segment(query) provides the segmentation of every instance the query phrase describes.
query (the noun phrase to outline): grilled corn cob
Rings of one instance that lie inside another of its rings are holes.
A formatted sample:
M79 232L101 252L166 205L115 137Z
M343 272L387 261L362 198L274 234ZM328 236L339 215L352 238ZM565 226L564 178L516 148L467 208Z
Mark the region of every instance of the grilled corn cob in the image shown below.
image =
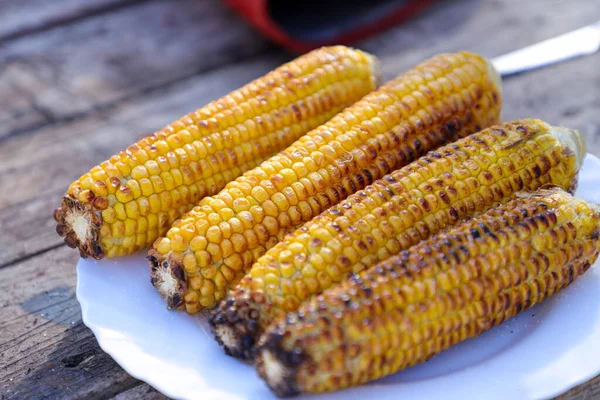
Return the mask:
M337 390L376 379L423 361L457 343L480 334L567 286L594 263L600 250L600 207L575 199L561 189L527 194L429 239L317 296L267 330L258 346L257 367L260 375L277 395L285 396L303 392L320 392Z
M550 126L538 120L524 120L493 127L431 152L417 161L387 176L311 221L266 253L236 287L234 287L210 319L216 336L228 354L245 359L251 359L253 344L272 319L297 309L304 300L343 280L348 272L362 270L390 257L468 216L485 209L521 190L534 190L545 184L553 184L568 189L574 185L577 172L585 153L585 145L579 132Z
M404 166L429 150L449 141L466 135L497 122L501 106L500 82L491 65L477 54L458 53L437 56L385 85L299 140L290 147L229 184L218 195L206 198L194 209L173 225L165 237L156 241L150 255L153 283L172 308L184 306L191 314L205 307L213 307L231 285L235 284L259 257L289 233L324 210L395 169Z
M127 254L148 246L158 237L165 234L172 222L194 206L204 196L216 194L225 184L291 144L303 134L325 122L345 107L353 103L375 88L379 73L377 59L369 54L341 46L316 50L280 67L267 75L184 117L100 164L71 184L59 208L54 213L58 232L70 247L78 247L82 257L90 256L97 259Z

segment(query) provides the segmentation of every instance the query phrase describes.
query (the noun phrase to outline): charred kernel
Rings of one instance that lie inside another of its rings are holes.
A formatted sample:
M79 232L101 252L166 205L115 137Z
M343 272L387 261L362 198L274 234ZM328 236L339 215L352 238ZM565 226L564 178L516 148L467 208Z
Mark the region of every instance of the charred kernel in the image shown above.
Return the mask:
M524 138L511 122L501 125L506 141L519 144L508 150L504 149L505 141L492 141L487 130L438 149L439 157L428 157L428 161L418 160L353 195L306 224L269 251L254 264L247 279L243 280L229 296L252 299L252 293L260 291L262 303L248 305L260 311L260 331L289 310L284 309L291 281L296 291L295 295L302 302L333 285L346 280L349 272L360 273L376 264L465 219L513 196L514 186L500 186L501 182L515 177L530 163L535 163L535 157L523 159L521 164L514 162L515 170L507 175L490 173L491 181L488 186L469 186L466 182L475 180L470 171L495 171L499 160L530 146L539 146L542 153L554 152L556 148L567 148L569 141L561 142L555 136L554 128L538 120L523 120L516 124L528 127L528 136ZM508 244L521 237L517 222L538 220L530 217L541 211L532 210L523 215L519 207L505 217L516 231L496 232L499 228L497 220L473 218L473 225L468 232L469 238L459 243L440 241L437 248L427 249L426 256L438 255L440 264L462 262L476 252L496 248L514 249ZM436 292L436 287L450 289L463 279L489 272L506 259L505 255L490 256L487 263L474 264L473 270L458 274L440 275L439 281L431 282L410 293L402 293L400 298L406 301ZM568 188L577 171L579 160L572 154L559 160L545 178L564 188ZM433 275L432 268L416 262L406 269L393 268L387 273L390 279L405 276ZM278 271L279 281L277 290L258 280L262 276L259 271ZM448 298L432 309L436 312L462 307L454 298ZM494 290L493 280L484 280L472 289L476 297L480 291ZM529 190L535 190L548 181L543 179L533 179L523 185ZM512 250L511 257L516 260L527 257L526 253ZM575 143L579 140L578 134L573 131L564 131ZM462 181L456 170L464 166L469 166ZM546 224L541 222L527 229L540 229ZM569 237L566 224L564 234L558 237ZM442 199L442 190L447 196L447 201ZM374 299L382 294L373 292ZM542 206L536 206L536 210L544 210ZM545 240L539 245L548 246ZM530 201L528 207L536 202Z
M107 225L108 229L91 231L88 238L76 241L82 255L97 258L128 254L147 246L158 236L165 234L171 224L194 206L205 196L217 194L227 183L254 167L274 153L287 147L310 130L329 120L332 116L353 103L375 88L378 71L376 58L363 52L339 46L318 49L277 69L266 76L176 121L159 131L140 140L83 175L69 187L66 195L70 203L64 210L81 212L80 204L91 206L95 212L113 209L99 225ZM159 214L164 213L160 223L151 225L144 231L117 237L103 235L116 229L111 225L125 220L125 210L132 220L152 215L155 220L160 219ZM239 197L218 214L225 220L252 207L250 193L257 184L238 185L243 197ZM289 118L283 111L292 108L301 118L301 122ZM195 296L189 295L185 301L188 312L196 300ZM296 173L289 168L283 176L285 180L295 179ZM263 90L264 82L273 82L272 90ZM288 75L289 70L294 70L294 79ZM292 195L288 201L295 202ZM73 230L69 221L68 230Z
M256 350L258 373L279 396L294 393L332 391L378 379L423 361L457 343L480 334L562 289L587 270L600 251L600 237L590 235L600 228L600 215L594 207L569 195L561 189L551 189L527 194L525 198L516 198L419 243L407 251L369 268L303 303L297 310L276 321L266 329ZM486 248L473 247L467 254L465 244L480 227L482 219L495 237L505 237L519 222L528 225L535 231L530 239L523 240L513 235L506 245ZM551 231L567 226L577 235L567 235L567 241L554 248L538 252L533 247L533 236L547 236ZM547 207L548 214L556 212L557 221L551 224L529 225L531 221L547 214L536 203L541 200ZM279 361L287 374L284 386L266 364ZM459 259L439 260L439 249L465 255ZM445 282L432 290L423 290L433 278ZM525 215L519 210L530 205L543 213ZM594 250L584 255L577 250L587 245ZM481 266L475 275L471 271L478 262ZM537 261L538 269L531 271L532 260ZM575 209L579 211L578 218L569 218ZM398 294L392 300L391 293ZM520 257L525 252L530 256ZM290 381L294 386L290 392Z

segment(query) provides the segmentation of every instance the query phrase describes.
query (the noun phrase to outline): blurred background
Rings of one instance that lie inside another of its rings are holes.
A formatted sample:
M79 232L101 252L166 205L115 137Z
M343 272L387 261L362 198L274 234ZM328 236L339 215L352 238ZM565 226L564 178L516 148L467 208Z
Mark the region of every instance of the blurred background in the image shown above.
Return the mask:
M369 1L307 0L0 0L0 227L0 391L2 398L78 398L101 399L164 398L148 386L128 375L100 350L92 334L83 324L75 294L75 266L78 255L66 248L54 229L51 213L69 184L82 173L133 142L278 66L300 52L325 42L345 42L380 56L386 81L436 53L470 49L492 58L600 20L599 0L440 0L436 1L376 0ZM595 54L509 78L504 85L504 120L532 117L580 129L587 138L590 152L600 156L600 54ZM586 390L598 394L599 380L593 386L585 386L568 395L575 399Z

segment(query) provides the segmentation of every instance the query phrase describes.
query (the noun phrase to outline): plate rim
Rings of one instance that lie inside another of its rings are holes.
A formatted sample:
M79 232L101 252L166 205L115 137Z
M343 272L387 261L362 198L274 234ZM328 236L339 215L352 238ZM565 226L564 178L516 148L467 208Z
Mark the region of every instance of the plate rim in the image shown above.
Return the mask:
M125 356L120 354L111 345L112 339L102 334L102 327L95 323L90 311L90 303L86 300L82 290L80 267L81 263L84 259L79 257L76 267L76 297L80 305L82 317L82 321L93 333L100 348L106 353L127 373L133 377L146 383L168 397L176 399L182 399L167 385L153 383L152 372L145 372L141 368L139 372L134 368L133 363L129 363ZM553 398L565 393L578 386L589 381L600 374L600 368L599 370L580 374L574 377L571 375L565 379L565 384L561 389L553 390L545 390L540 399L548 399ZM600 157L590 153L586 153L586 158L590 158L600 165ZM131 353L141 351L135 346L131 346L131 351L126 355L131 358ZM596 263L597 265L600 261L599 257ZM596 267L600 268L600 264Z

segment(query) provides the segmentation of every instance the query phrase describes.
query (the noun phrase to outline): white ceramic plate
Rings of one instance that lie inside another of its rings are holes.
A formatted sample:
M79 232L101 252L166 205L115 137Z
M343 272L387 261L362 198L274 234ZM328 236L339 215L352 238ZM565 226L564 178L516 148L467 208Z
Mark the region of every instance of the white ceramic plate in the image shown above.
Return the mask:
M540 399L555 396L600 373L600 270L597 266L559 294L482 335L457 345L427 362L370 384L336 393L318 396L321 400L340 399L361 399L366 397L408 399ZM147 382L168 396L180 399L268 399L274 397L251 367L225 355L211 336L205 317L193 317L181 312L168 311L162 299L151 285L148 265L142 252L132 256L98 262L81 259L77 266L77 297L82 306L83 321L94 333L102 349L110 355L131 375ZM577 195L600 204L600 159L587 155L581 173Z

